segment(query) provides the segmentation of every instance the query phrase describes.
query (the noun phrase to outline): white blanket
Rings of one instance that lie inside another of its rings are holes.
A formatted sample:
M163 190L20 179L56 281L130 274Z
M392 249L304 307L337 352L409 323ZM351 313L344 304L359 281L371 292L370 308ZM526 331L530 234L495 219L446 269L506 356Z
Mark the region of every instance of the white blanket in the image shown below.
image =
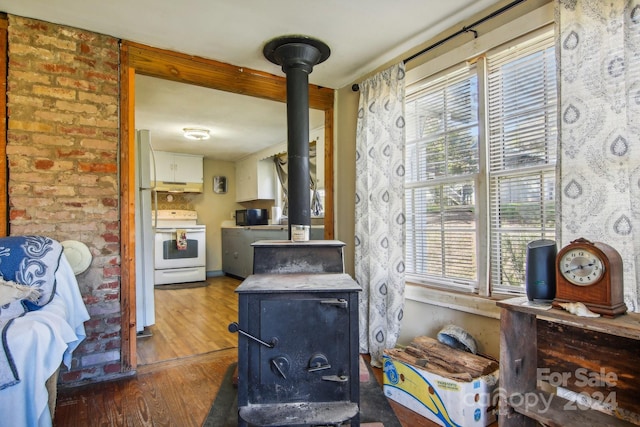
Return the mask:
M30 312L26 315L15 319L7 330L6 339L11 351L21 381L17 384L0 391L0 426L15 427L51 426L52 422L48 404L48 394L45 382L59 367L62 361L70 369L72 353L85 337L84 322L90 318L82 299L74 273L66 257L62 256L56 275L57 286L54 298L50 303L38 310Z

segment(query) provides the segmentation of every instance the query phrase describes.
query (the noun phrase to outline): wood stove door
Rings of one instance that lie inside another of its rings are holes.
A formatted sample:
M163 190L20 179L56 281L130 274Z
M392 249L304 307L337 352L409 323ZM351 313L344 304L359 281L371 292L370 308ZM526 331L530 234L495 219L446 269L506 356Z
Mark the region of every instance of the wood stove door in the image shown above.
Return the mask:
M333 293L313 296L284 297L273 294L259 303L259 314L255 313L256 318L260 319L259 336L269 339L276 338L278 343L272 348L258 345L250 346L250 366L258 369L259 375L249 375L259 380L250 387L248 401L256 404L265 403L346 401L350 400L350 381L358 379L350 377L350 340L357 339L349 336L350 309L358 309L350 306L348 296Z

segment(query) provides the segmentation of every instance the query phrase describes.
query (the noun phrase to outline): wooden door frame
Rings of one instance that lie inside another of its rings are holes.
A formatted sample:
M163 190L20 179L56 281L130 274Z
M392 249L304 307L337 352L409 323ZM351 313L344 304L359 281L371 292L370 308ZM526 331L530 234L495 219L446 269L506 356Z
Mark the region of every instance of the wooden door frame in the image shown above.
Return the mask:
M121 272L121 366L123 373L137 368L136 348L135 241L135 160L134 149L135 127L135 74L139 74L154 77L286 103L286 78L259 71L231 65L215 61L151 47L123 40L120 47L120 168ZM334 207L333 168L334 90L309 84L309 108L324 110L325 142L325 239L334 239Z
M7 236L9 232L8 184L8 162L6 150L7 140L7 127L8 123L7 116L7 104L6 106L8 59L7 51L8 49L8 22L7 15L3 13L0 16L0 78L1 93L5 96L0 96L0 112L1 116L0 133L0 137L3 142L0 147L0 181L3 191L0 191L0 216L3 220L0 220L0 236Z

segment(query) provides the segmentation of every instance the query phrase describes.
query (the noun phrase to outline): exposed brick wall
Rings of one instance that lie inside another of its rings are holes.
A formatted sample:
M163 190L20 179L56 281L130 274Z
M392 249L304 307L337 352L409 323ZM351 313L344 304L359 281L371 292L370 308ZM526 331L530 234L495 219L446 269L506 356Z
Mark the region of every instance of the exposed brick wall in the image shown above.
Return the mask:
M72 369L61 373L61 382L71 382L100 379L120 371L120 248L118 162L119 123L118 118L118 39L68 27L9 15L8 80L8 138L10 235L41 234L63 241L70 239L79 240L88 245L93 256L91 267L77 277L82 295L92 318L86 324L87 338L75 352Z

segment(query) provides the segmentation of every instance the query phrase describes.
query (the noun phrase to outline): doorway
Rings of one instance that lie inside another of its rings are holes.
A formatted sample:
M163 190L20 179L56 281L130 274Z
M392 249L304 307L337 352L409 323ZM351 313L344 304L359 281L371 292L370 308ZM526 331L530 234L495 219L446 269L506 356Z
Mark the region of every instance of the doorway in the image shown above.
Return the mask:
M135 124L139 141L137 150L136 175L142 184L138 196L150 200L136 204L136 217L148 219L148 224L152 223L153 210L177 210L194 211L199 229L197 240L207 248L198 252L207 261L203 263L209 273L218 274L222 271L222 249L221 224L229 225L230 212L246 207L236 201L236 161L259 152L260 158L286 150L287 127L285 103L248 96L145 75L135 75ZM209 288L201 289L203 284L221 285L217 277L200 283L156 286L154 291L154 284L198 281L201 270L189 269L186 277L178 277L174 271L166 275L153 274L155 256L144 253L155 248L153 231L140 231L136 236L136 269L142 273L137 276L137 353L139 365L216 350L218 341L228 344L228 339L213 336L212 323L225 322L215 318L216 308L187 303L191 293L197 301L207 300L213 292ZM157 182L162 169L160 157L169 157L168 152L181 157L200 159L204 180L199 186L200 192L171 193L166 191L151 191L152 184ZM309 109L310 138L314 134L320 147L324 146L321 129L324 124L324 110ZM182 131L186 127L198 127L211 132L207 140L192 140L185 138ZM216 191L215 178L230 177L228 184L229 191ZM189 318L201 325L197 334L191 329ZM276 178L275 162L265 160L266 165L270 163L274 182ZM196 335L201 335L203 345L190 339ZM174 230L166 230L166 240L171 240ZM223 293L216 296L222 301L229 297ZM185 309L176 311L172 308L183 304ZM198 321L203 317L200 308L206 313L206 321ZM171 298L162 303L167 294L173 294ZM142 228L144 221L138 221L136 226ZM149 167L155 158L156 167ZM179 317L179 322L167 321ZM178 339L167 340L168 335ZM231 288L228 295L235 295Z
M286 102L286 82L285 78L245 69L213 61L124 41L121 47L121 130L121 251L122 257L121 280L121 305L122 321L121 360L124 371L135 369L137 365L135 307L135 224L134 220L135 208L135 157L134 153L135 107L135 73L151 76L282 102ZM325 217L325 239L332 239L334 235L333 182L333 90L310 85L309 96L309 107L325 111L325 192L326 196Z

